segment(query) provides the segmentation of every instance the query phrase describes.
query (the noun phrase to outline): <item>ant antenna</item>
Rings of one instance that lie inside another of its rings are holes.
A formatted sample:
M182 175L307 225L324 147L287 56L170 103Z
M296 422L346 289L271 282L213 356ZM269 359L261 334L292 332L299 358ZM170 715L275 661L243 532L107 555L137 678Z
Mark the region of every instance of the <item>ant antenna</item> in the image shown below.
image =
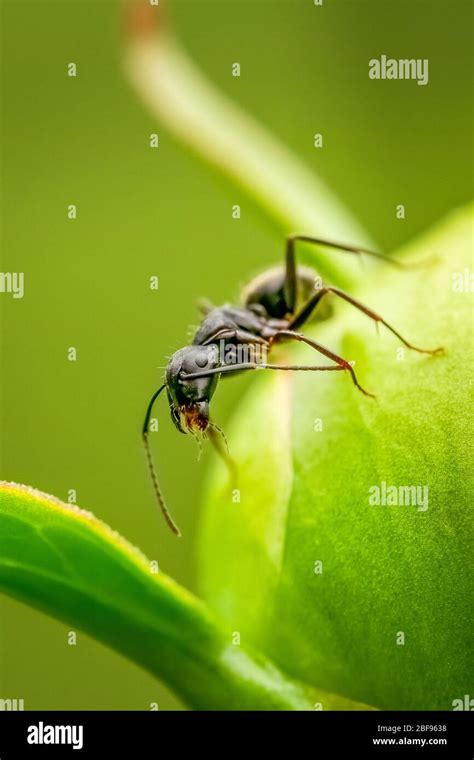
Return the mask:
M156 470L154 464L148 437L149 432L148 428L152 410L155 401L166 386L164 383L155 393L152 397L148 406L142 431L142 436L146 454L148 466L155 494L158 504L167 523L172 532L178 536L182 535L173 520L167 507L160 487Z

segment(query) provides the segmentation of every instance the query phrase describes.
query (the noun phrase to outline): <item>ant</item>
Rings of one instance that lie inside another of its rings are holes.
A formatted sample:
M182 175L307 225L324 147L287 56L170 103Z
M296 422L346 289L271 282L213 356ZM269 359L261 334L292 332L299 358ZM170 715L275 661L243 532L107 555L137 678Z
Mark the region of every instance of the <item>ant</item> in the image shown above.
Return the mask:
M405 268L401 262L366 249L315 238L305 235L290 235L286 242L286 264L268 270L253 279L242 291L240 306L225 305L216 307L208 303L200 304L204 317L191 345L180 349L172 355L167 366L164 382L151 398L146 413L142 433L150 472L157 501L171 530L176 534L180 533L169 512L159 485L148 440L149 424L153 406L160 393L166 389L172 421L181 433L207 436L230 467L232 462L223 448L216 431L225 438L222 430L209 417L209 405L221 375L249 370L320 371L347 371L353 383L366 397L375 397L360 385L352 366L347 360L298 331L319 307L316 317L322 319L328 316L327 304L319 304L330 294L347 302L373 320L377 325L382 324L389 330L409 349L422 353L435 355L442 353L443 349L420 349L410 343L379 315L344 291L322 282L313 269L296 265L295 246L298 241L359 255L366 254L383 260L400 268ZM333 362L332 366L267 364L265 355L277 342L289 340L303 342Z

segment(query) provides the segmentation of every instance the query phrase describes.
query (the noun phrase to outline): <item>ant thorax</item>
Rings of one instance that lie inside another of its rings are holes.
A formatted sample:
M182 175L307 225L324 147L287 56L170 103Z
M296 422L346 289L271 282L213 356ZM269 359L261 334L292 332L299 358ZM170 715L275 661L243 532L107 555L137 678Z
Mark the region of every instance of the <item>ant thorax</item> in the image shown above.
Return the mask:
M228 342L241 342L241 336L246 335L249 342L252 337L264 336L267 324L267 319L246 308L232 306L226 304L222 306L213 308L205 317L193 340L193 345L204 345L212 343L218 343L222 337Z

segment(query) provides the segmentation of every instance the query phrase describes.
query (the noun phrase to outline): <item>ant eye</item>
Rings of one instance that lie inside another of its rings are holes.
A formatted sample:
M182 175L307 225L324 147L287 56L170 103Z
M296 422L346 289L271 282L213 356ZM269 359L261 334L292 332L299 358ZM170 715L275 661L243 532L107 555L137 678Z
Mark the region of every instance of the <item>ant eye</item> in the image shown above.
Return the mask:
M195 358L195 362L196 364L199 368L203 368L207 366L208 365L209 357L207 353L201 353Z

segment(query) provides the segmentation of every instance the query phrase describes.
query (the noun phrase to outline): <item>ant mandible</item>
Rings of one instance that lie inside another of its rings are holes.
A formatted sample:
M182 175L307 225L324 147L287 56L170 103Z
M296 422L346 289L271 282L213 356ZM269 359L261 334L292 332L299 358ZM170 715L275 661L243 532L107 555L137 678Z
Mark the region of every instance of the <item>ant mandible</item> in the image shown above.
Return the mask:
M228 373L260 369L294 371L345 371L349 373L355 386L366 396L375 397L359 384L352 365L342 357L298 331L310 318L322 300L329 294L344 300L376 322L385 326L409 349L426 354L440 354L444 349L420 349L410 343L379 315L340 289L323 283L311 268L296 265L295 244L299 241L359 255L366 254L380 259L404 269L400 262L369 250L303 235L291 235L286 241L286 264L266 271L252 280L242 291L240 306L225 305L218 307L207 304L202 307L204 317L191 345L180 349L172 355L166 368L165 381L152 397L147 408L142 433L150 472L157 501L170 528L176 535L180 533L166 506L154 466L148 438L150 417L155 400L166 389L172 421L181 433L206 434L221 455L229 462L216 434L223 432L209 418L209 404L221 376ZM267 364L265 357L275 343L288 340L303 342L332 361L332 366ZM242 361L242 349L246 357Z

